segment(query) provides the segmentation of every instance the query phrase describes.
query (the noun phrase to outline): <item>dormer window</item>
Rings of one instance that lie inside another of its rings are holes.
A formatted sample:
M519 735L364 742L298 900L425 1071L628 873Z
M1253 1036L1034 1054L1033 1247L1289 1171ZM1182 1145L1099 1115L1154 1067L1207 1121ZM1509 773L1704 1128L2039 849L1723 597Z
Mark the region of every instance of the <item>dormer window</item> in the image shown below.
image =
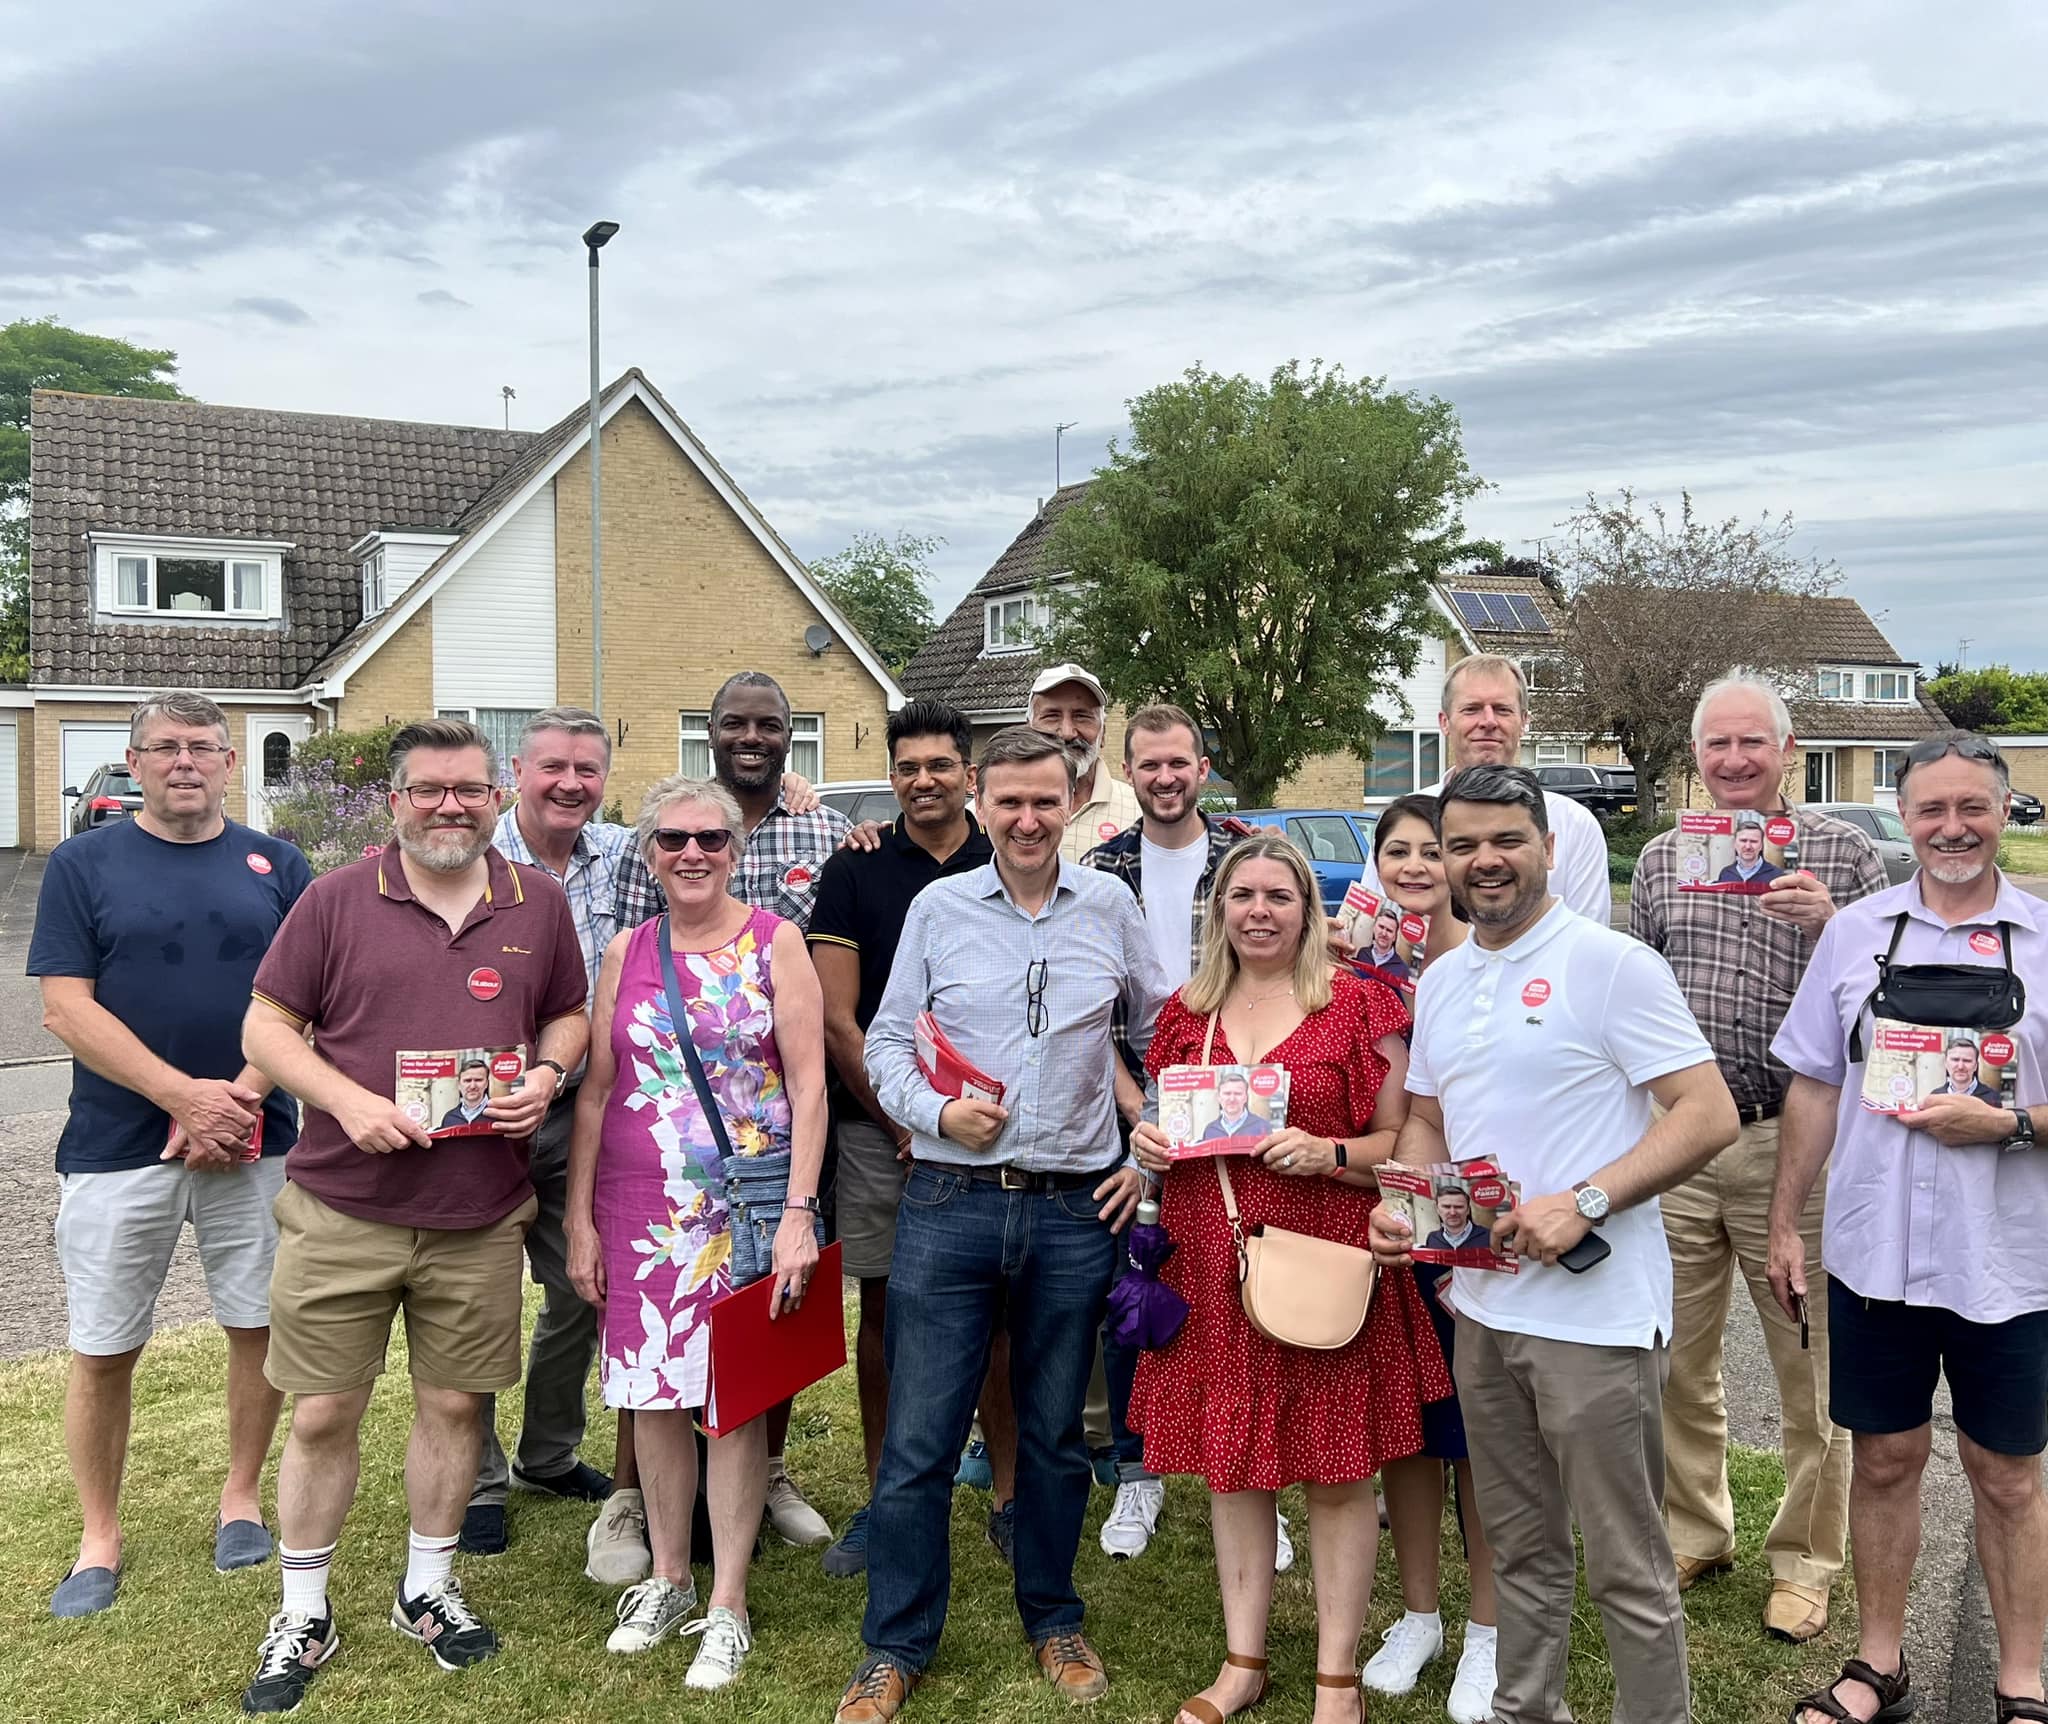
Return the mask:
M441 531L377 528L365 534L348 548L359 570L362 621L377 617L410 588L414 581L440 557L459 536Z
M985 653L1024 652L1033 645L1042 625L1039 602L1030 593L987 601L985 608Z
M223 541L95 535L94 542L100 611L116 616L171 621L230 620L263 621L282 617L282 556L289 546L279 542Z
M1912 699L1912 678L1909 672L1866 672L1863 678L1864 700L1872 702L1902 703Z
M367 620L382 612L388 601L386 581L387 562L385 551L381 547L372 551L363 559L361 572L362 590L362 617Z

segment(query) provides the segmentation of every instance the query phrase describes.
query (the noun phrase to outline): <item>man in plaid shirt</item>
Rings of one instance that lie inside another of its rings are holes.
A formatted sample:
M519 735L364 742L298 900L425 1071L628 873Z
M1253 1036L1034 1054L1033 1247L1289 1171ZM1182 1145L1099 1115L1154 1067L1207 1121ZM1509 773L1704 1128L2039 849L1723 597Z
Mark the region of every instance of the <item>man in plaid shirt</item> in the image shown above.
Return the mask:
M1790 1073L1769 1051L1824 926L1838 908L1885 887L1883 868L1869 839L1845 823L1786 803L1781 788L1795 743L1785 702L1767 683L1736 675L1707 688L1693 716L1693 744L1701 778L1719 810L1784 814L1796 827L1797 859L1758 896L1679 891L1677 833L1660 833L1639 856L1630 904L1630 932L1667 958L1737 1104L1743 1128L1737 1142L1660 1202L1674 1273L1674 1327L1663 1407L1666 1451L1666 1516L1681 1589L1734 1564L1734 1520L1726 1470L1726 1406L1721 1374L1722 1339L1734 1271L1739 1266L1759 1315L1779 1388L1787 1488L1764 1547L1774 1575L1763 1618L1768 1633L1798 1643L1826 1629L1831 1584L1845 1559L1851 1445L1829 1420L1825 1283L1815 1281L1809 1312L1810 1346L1775 1304L1767 1279L1769 1206L1777 1169L1780 1113ZM1823 1196L1817 1186L1801 1221L1810 1263L1819 1263Z

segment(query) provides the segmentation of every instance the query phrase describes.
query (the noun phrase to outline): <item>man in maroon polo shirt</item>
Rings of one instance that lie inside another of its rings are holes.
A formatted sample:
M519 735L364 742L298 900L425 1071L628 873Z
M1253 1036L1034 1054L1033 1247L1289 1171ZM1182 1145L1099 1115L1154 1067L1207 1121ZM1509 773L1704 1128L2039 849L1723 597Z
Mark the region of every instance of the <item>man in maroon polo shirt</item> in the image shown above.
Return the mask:
M545 871L510 862L491 846L501 800L487 738L462 720L407 725L390 744L395 844L314 882L285 921L258 971L243 1040L248 1060L307 1106L276 1210L280 1237L273 1279L269 1381L297 1398L278 1481L283 1607L272 1619L242 1705L247 1713L291 1712L338 1641L325 1589L334 1548L357 1484L360 1424L383 1364L393 1313L404 1310L416 1410L405 1472L412 1521L408 1564L390 1620L452 1670L493 1655L497 1637L465 1602L451 1564L479 1457L478 1398L519 1381L522 1243L536 1206L527 1172L530 1137L587 1044L586 973L565 893ZM462 1066L479 1057L492 1073L488 1133L429 1136L457 1097Z

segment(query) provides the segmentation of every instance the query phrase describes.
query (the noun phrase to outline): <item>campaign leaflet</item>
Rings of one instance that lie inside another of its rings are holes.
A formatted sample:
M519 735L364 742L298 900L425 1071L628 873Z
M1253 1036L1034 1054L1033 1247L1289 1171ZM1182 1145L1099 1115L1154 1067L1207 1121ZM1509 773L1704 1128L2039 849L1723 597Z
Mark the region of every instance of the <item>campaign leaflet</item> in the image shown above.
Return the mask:
M1415 1262L1518 1274L1519 1257L1492 1248L1489 1229L1499 1214L1519 1204L1519 1183L1505 1178L1491 1160L1474 1159L1419 1167L1388 1163L1373 1168L1383 1204L1409 1224L1416 1244L1411 1253Z
M1930 1098L1943 1093L1971 1095L1994 1107L2011 1108L2016 1104L2017 1046L2013 1031L1985 1031L1910 1024L1879 1016L1873 1022L1860 1099L1863 1110L1891 1114L1924 1107Z
M1170 1142L1166 1154L1171 1161L1211 1156L1249 1154L1257 1143L1286 1124L1290 1074L1278 1065L1223 1065L1219 1066L1169 1066L1160 1071L1158 1088L1160 1128Z
M1679 891L1751 896L1762 895L1779 876L1798 871L1797 827L1787 814L1767 815L1759 811L1687 811L1679 814L1676 838Z
M1390 899L1374 893L1355 880L1348 887L1337 918L1341 935L1355 949L1351 964L1358 974L1376 979L1394 988L1411 1002L1424 960L1429 918L1403 909Z
M496 1129L485 1109L490 1101L508 1095L522 1083L527 1063L524 1044L509 1046L427 1051L403 1050L397 1054L395 1099L407 1118L427 1129L430 1139L489 1134Z
M928 1010L917 1014L913 1028L916 1056L920 1069L933 1090L950 1098L983 1100L1000 1106L1006 1085L980 1071L953 1046Z

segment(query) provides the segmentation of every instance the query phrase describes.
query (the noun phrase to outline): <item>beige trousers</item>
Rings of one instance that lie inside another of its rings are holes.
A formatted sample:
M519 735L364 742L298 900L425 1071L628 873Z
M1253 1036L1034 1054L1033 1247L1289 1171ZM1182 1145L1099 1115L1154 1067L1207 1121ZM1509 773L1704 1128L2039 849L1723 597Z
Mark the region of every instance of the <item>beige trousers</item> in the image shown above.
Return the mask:
M1851 1460L1849 1435L1828 1418L1827 1278L1820 1268L1824 1180L1817 1183L1800 1225L1806 1246L1810 1347L1801 1349L1798 1327L1778 1309L1767 1281L1768 1214L1778 1161L1779 1121L1745 1125L1737 1141L1698 1174L1660 1199L1673 1268L1674 1314L1670 1376L1663 1403L1667 1472L1666 1517L1672 1549L1680 1556L1717 1559L1735 1548L1735 1524L1726 1466L1727 1420L1722 1372L1724 1331L1735 1274L1740 1271L1758 1313L1778 1387L1786 1489L1764 1547L1774 1578L1826 1590L1844 1564Z

